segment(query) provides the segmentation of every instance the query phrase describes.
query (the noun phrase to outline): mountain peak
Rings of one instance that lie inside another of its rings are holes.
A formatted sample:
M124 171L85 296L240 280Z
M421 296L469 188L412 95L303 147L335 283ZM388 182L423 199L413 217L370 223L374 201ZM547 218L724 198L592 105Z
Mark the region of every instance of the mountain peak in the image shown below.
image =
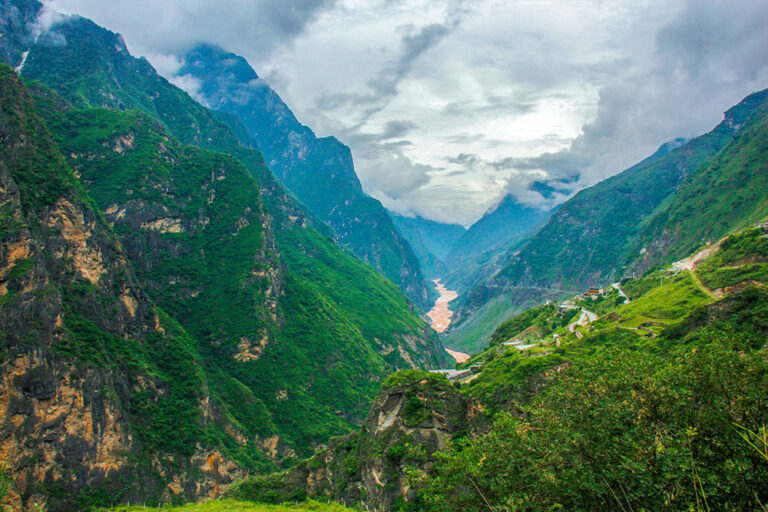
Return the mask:
M184 56L184 67L192 66L201 69L206 69L210 72L216 72L217 74L228 73L235 81L246 83L259 78L256 72L249 64L245 58L225 50L217 45L205 42L197 45L190 49ZM180 74L186 74L183 70Z

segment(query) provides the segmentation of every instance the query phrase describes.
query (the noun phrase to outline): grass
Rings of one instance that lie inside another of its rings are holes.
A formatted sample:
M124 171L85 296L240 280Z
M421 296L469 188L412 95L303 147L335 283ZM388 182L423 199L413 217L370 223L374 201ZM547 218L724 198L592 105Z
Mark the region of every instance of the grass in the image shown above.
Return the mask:
M623 304L614 310L619 325L624 327L635 328L643 326L653 329L656 324L671 324L683 319L693 308L711 301L710 297L698 287L690 273L682 272L675 275L666 275L662 273L656 273L644 278L652 282L656 281L657 286L651 288L642 296L628 304Z
M123 506L107 509L100 509L100 512L137 512L141 511L186 512L343 512L353 510L336 503L322 503L315 501L309 501L301 503L274 505L261 504L250 502L227 500L219 500L202 503L192 503L176 507L149 508L142 506Z
M515 307L506 297L497 297L484 305L467 320L448 333L444 343L446 347L468 353L478 352L485 348L499 324L525 309L524 307Z

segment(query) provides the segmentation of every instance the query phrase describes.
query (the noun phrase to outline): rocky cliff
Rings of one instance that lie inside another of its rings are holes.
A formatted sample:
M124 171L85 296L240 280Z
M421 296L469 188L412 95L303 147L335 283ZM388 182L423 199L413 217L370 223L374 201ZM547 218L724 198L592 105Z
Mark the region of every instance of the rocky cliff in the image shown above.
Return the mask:
M278 502L308 498L330 498L351 506L362 506L366 509L381 511L396 510L404 506L410 509L418 508L416 489L425 478L434 464L434 453L446 449L453 438L467 433L475 409L444 376L420 371L405 371L393 375L382 385L366 421L359 432L331 440L327 447L319 451L310 459L301 462L285 473L243 480L228 491L229 495L247 499Z
M12 483L11 506L20 510L42 503L49 510L80 510L94 503L144 499L185 499L213 494L241 472L211 444L198 437L200 430L217 423L237 436L237 430L220 412L200 368L188 335L149 299L135 275L122 248L56 148L35 111L35 105L9 67L0 67L0 226L0 342L3 352L0 386L0 416L2 423L0 454Z

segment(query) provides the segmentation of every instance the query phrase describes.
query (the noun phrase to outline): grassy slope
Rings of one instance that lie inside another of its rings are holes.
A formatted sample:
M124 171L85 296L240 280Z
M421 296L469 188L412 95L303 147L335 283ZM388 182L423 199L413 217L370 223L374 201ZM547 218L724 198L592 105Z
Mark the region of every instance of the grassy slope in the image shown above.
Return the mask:
M480 375L465 386L465 392L494 407L510 404L536 389L541 383L542 371L591 354L598 347L613 339L613 343L644 346L679 329L684 329L692 314L714 304L728 294L713 296L713 289L730 287L730 293L739 291L749 284L768 284L768 240L761 229L750 228L725 239L720 250L698 265L697 270L676 272L667 270L653 272L640 279L625 282L623 289L632 301L625 304L614 289L598 301L576 301L576 306L598 313L598 319L587 327L577 327L583 338L568 330L567 323L577 318L575 312L563 312L553 305L532 308L501 324L493 334L488 348L472 357L464 366L482 362L486 363ZM502 342L513 338L540 342L539 346L529 351L536 358L526 357L513 347L503 346ZM560 345L556 346L554 335L559 337ZM522 395L514 393L514 389L523 390Z
M473 359L486 361L480 375L461 388L496 420L485 434L460 442L441 456L422 496L426 510L463 511L524 505L526 510L590 510L619 508L641 510L750 510L765 502L766 458L745 441L757 439L741 427L757 432L768 423L762 392L768 380L768 366L763 349L768 341L768 291L768 240L762 229L748 229L726 239L719 250L693 272L657 272L623 286L633 301L627 304L584 302L583 306L602 309L602 317L582 332L582 339L555 327L556 310L548 306L532 309L503 325L493 338L497 342L535 329L546 340L548 330L561 334L561 347L552 344L532 358L497 344ZM700 286L715 279L732 289L716 299ZM648 322L661 323L656 334L623 328ZM748 267L748 275L731 273L724 277L722 271Z
M270 505L230 500L223 500L219 501L211 501L204 503L192 504L176 507L150 508L139 506L128 506L105 509L100 512L150 512L154 511L173 512L343 512L352 510L334 503L327 504L310 501L302 503L278 505Z

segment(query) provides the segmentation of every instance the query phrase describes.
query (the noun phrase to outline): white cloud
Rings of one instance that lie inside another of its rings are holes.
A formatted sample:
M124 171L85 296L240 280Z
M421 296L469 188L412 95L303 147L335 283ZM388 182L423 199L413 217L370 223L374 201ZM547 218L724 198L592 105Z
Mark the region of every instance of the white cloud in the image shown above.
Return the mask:
M276 89L301 120L321 135L335 135L351 146L358 173L365 189L396 210L445 221L471 223L507 191L532 204L541 198L527 188L536 179L582 177L577 186L584 186L618 172L649 155L666 140L702 134L717 123L723 111L754 90L768 87L768 4L763 0L526 0L441 1L437 0L354 0L289 2L260 0L51 0L52 7L85 15L124 35L131 49L146 56L168 77L175 63L168 57L196 42L208 41L245 56L264 80ZM196 84L181 84L193 92Z

